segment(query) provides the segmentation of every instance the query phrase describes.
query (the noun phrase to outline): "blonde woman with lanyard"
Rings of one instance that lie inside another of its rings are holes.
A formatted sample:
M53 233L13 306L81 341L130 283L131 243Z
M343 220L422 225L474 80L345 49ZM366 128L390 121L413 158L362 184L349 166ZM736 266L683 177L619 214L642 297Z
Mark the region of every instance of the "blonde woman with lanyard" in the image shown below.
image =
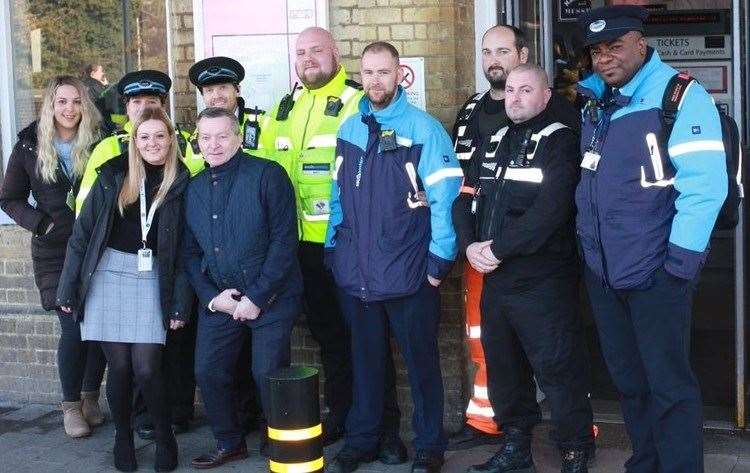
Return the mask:
M131 423L133 382L138 384L155 425L156 450L155 471L170 471L177 467L177 445L172 431L164 381L161 369L166 330L183 328L190 311L192 292L177 259L183 227L182 202L189 175L187 169L178 158L178 147L173 126L163 110L149 107L136 122L130 139L128 158L116 158L99 167L99 176L75 223L57 295L60 306L81 321L81 335L84 340L100 340L109 365L107 395L115 426L114 464L119 471L133 471L137 468Z
M43 95L39 118L20 132L10 157L0 192L0 207L19 225L32 233L31 251L35 280L44 310L57 312L61 330L57 353L57 363L63 396L62 404L64 429L68 436L76 438L90 435L93 427L104 423L104 418L99 407L99 391L105 367L105 360L98 343L81 342L79 326L74 319L60 311L54 299L75 217L71 204L90 154L90 150L99 138L99 125L101 118L96 108L89 98L86 88L78 79L70 76L59 76L51 80ZM30 193L37 204L33 207L28 201Z

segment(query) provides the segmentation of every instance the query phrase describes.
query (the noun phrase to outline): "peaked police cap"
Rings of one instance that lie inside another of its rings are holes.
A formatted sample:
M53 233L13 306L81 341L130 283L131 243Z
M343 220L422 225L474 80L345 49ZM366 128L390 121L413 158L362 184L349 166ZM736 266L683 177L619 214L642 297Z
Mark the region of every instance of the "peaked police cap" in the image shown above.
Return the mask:
M117 85L118 92L123 96L130 97L140 95L156 95L163 96L167 94L171 87L171 80L167 75L162 72L154 70L141 70L128 73L121 78Z
M202 87L208 85L220 83L231 83L237 85L242 81L245 75L244 67L236 60L228 57L217 56L201 60L193 65L189 70L189 80L197 87Z

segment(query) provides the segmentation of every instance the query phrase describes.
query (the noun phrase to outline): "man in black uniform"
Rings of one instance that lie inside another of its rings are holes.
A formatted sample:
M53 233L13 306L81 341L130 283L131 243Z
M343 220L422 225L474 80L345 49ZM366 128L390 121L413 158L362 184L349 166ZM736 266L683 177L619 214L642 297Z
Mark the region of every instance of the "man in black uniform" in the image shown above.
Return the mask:
M482 38L481 55L484 74L490 86L488 91L472 95L458 113L453 130L454 148L464 171L471 165L474 152L497 131L510 123L505 111L505 85L509 72L519 65L527 63L529 51L524 32L511 25L497 25L487 30ZM494 421L494 412L487 396L486 363L480 340L481 313L479 303L482 286L482 275L464 262L465 317L467 340L472 362L475 368L472 394L465 411L466 421L462 429L449 437L448 450L462 450L485 444L498 443L500 431ZM580 117L573 105L563 97L553 93L549 105L550 112L556 120L575 130L580 127Z
M592 442L592 412L587 396L586 372L580 336L577 302L578 268L573 223L573 197L577 179L577 133L556 120L549 105L551 95L545 71L534 65L519 65L508 75L505 91L505 111L512 124L501 129L485 142L467 170L464 186L453 207L453 217L460 245L472 267L485 276L481 299L481 339L487 362L489 398L494 409L495 421L504 428L499 451L485 463L471 467L469 473L500 473L532 471L531 430L542 418L536 399L535 376L550 405L554 429L552 434L562 453L562 472L586 472L587 450Z

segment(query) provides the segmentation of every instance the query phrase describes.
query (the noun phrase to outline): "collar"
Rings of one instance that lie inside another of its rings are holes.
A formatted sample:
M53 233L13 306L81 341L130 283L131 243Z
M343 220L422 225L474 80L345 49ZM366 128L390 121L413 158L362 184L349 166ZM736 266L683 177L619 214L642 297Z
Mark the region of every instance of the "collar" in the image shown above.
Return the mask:
M371 104L366 94L360 99L359 110L363 117L373 116L377 121L381 123L385 120L393 119L403 114L409 105L406 94L401 86L399 85L396 97L388 106L381 110L372 110Z
M132 134L133 130L133 123L128 120L123 126L123 131L129 136Z
M647 49L647 54L643 64L627 84L614 91L613 98L619 105L624 105L630 102L630 99L641 85L646 82L653 72L660 66L662 62L658 52L649 46ZM598 74L592 74L578 84L578 91L588 98L602 99L608 87L609 87Z
M239 164L240 160L242 157L243 153L240 147L237 152L226 162L218 166L212 167L206 167L210 171L209 175L213 178L222 177L227 174L235 170Z
M309 93L313 95L326 97L331 96L338 97L341 95L342 91L346 85L347 75L346 71L343 65L339 65L339 69L332 79L322 87L315 89L310 89L303 85L303 93Z

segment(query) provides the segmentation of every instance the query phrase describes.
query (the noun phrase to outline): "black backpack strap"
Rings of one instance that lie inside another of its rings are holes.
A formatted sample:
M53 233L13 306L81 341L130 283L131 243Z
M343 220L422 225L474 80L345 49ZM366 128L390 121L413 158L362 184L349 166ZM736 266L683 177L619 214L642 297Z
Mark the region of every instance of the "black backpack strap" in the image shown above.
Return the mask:
M666 146L682 102L685 93L690 85L695 79L688 74L680 72L672 77L668 83L663 96L662 104L663 142Z

